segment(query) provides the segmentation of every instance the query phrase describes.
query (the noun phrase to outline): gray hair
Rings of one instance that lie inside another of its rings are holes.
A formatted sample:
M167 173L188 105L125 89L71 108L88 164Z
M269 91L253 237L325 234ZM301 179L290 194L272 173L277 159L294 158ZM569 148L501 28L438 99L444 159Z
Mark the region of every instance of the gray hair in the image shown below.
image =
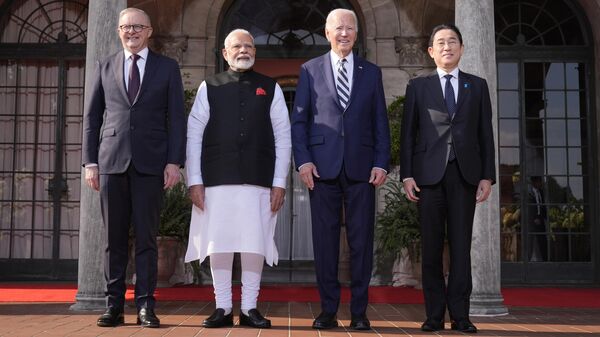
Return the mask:
M331 22L333 19L333 17L339 14L351 14L354 19L355 27L355 29L357 33L359 29L358 26L358 20L357 16L355 12L351 10L342 8L337 8L329 12L326 19L326 27L330 27Z
M247 35L251 38L253 46L254 44L254 38L250 32L244 29L242 29L238 28L231 31L227 36L224 41L224 47L227 48L231 43L231 39L234 34L238 33L242 33Z
M119 22L123 16L129 13L136 12L134 13L138 13L142 15L146 18L148 25L151 26L151 21L149 15L144 11L140 9L132 7L131 7L124 9L120 12L119 17Z

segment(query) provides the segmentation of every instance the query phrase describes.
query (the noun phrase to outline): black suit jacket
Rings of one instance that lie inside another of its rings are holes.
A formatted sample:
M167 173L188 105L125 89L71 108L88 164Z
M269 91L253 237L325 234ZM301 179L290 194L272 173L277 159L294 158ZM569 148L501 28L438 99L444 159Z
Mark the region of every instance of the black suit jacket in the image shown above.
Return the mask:
M185 122L183 88L178 63L174 60L149 51L140 90L135 101L130 105L126 90L123 70L124 64L124 52L120 51L97 64L90 96L85 105L82 158L83 164L98 163L100 174L113 174L125 172L131 162L140 173L155 175L162 175L167 163L184 165L185 159L186 126Z
M410 80L406 90L401 132L401 165L400 170L401 178L413 177L418 185L430 185L438 183L444 177L449 151L448 143L452 142L462 176L469 184L478 185L480 180L489 179L495 182L495 152L491 119L492 112L487 83L482 78L460 71L458 76L459 84L456 114L451 121L446 108L438 74L435 70L432 74Z

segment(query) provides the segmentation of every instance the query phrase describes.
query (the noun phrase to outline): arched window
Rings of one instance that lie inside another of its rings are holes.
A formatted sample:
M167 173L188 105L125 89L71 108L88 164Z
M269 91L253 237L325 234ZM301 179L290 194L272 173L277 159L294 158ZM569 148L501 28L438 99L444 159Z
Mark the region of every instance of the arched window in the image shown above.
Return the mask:
M86 34L87 30L87 1L23 0L7 0L0 5L0 248L0 268L4 277L11 278L76 278L78 247L81 145Z
M515 0L495 2L495 17L498 72L498 113L501 216L503 279L525 283L593 279L591 228L598 225L593 188L596 178L593 157L596 150L589 136L592 126L590 99L590 72L593 62L593 50L590 44L589 31L580 10L570 1Z

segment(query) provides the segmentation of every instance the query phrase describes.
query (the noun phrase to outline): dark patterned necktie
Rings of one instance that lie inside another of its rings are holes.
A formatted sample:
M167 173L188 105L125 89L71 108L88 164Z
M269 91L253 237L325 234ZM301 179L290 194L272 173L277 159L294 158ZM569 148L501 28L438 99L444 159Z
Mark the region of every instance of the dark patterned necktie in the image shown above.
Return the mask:
M444 76L446 78L445 89L445 102L450 119L452 120L456 112L457 108L455 100L455 95L453 87L451 83L452 75L448 74ZM456 157L453 146L451 144L449 154L448 161L453 161Z
M337 83L336 87L339 101L343 109L346 109L349 99L349 83L347 70L345 68L346 59L342 59L338 62L340 63L338 70Z
M139 69L137 65L137 60L141 57L136 54L132 54L132 62L129 73L128 85L128 89L127 91L129 100L132 105L136 97L139 90L140 84L140 76Z

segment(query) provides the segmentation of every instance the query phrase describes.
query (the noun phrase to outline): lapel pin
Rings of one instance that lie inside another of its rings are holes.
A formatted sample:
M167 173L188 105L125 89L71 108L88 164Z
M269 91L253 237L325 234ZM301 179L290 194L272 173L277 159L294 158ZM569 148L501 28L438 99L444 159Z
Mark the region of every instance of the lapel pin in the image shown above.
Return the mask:
M469 87L469 83L464 83L464 88L468 88Z
M358 66L359 69L362 69L362 66Z

